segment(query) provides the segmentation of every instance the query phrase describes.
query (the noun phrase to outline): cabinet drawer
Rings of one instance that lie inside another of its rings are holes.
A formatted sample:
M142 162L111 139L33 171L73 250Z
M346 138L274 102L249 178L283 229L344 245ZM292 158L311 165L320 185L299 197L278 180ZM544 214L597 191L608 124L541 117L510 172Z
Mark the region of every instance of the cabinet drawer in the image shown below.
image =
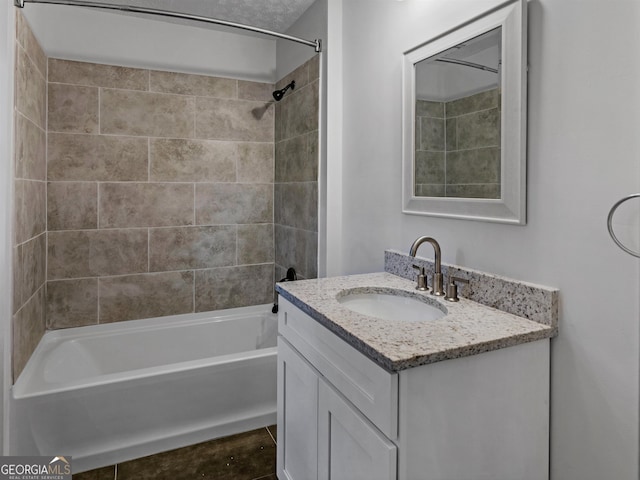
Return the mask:
M279 300L279 333L296 349L340 392L391 440L397 438L398 406L398 375L386 371L282 297Z

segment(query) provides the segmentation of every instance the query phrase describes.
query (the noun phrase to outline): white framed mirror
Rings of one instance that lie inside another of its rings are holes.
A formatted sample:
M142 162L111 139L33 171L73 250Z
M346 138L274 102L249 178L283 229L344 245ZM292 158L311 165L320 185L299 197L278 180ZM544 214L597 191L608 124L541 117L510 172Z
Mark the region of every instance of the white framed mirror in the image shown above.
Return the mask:
M512 0L442 35L436 37L404 53L403 78L403 213L524 225L526 222L526 127L527 59L526 0Z

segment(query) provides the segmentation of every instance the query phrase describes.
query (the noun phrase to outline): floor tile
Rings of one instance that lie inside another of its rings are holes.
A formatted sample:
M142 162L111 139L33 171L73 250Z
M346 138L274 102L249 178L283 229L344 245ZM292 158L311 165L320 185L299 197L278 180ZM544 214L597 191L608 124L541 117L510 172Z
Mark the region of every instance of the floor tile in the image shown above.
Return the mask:
M72 475L72 480L115 480L115 466L110 466L106 467Z
M266 428L256 430L155 455L119 464L117 480L187 480L194 479L237 480L252 480L265 477L270 480L269 475L275 476L275 445Z

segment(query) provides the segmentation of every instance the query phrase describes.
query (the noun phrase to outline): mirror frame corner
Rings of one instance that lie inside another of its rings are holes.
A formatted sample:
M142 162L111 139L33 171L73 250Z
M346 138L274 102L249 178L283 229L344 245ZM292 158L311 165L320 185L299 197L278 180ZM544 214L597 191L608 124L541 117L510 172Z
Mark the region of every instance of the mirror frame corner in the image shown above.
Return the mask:
M403 58L403 110L402 129L403 137L402 160L403 196L402 210L404 214L421 215L521 225L526 225L526 177L527 107L527 0L511 0L404 53ZM501 116L501 199L485 199L442 197L420 197L415 195L414 173L415 169L415 64L438 53L498 27L502 27L502 93Z

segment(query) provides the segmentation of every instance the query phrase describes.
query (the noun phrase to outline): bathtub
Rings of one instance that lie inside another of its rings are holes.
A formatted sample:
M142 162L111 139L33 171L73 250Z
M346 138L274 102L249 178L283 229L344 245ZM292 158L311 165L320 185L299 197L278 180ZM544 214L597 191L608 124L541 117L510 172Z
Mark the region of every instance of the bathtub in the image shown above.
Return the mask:
M80 472L272 424L276 421L276 359L277 315L271 314L270 305L195 314L181 315L51 331L45 334L12 389L11 401L10 454L15 455L72 455L74 473Z

